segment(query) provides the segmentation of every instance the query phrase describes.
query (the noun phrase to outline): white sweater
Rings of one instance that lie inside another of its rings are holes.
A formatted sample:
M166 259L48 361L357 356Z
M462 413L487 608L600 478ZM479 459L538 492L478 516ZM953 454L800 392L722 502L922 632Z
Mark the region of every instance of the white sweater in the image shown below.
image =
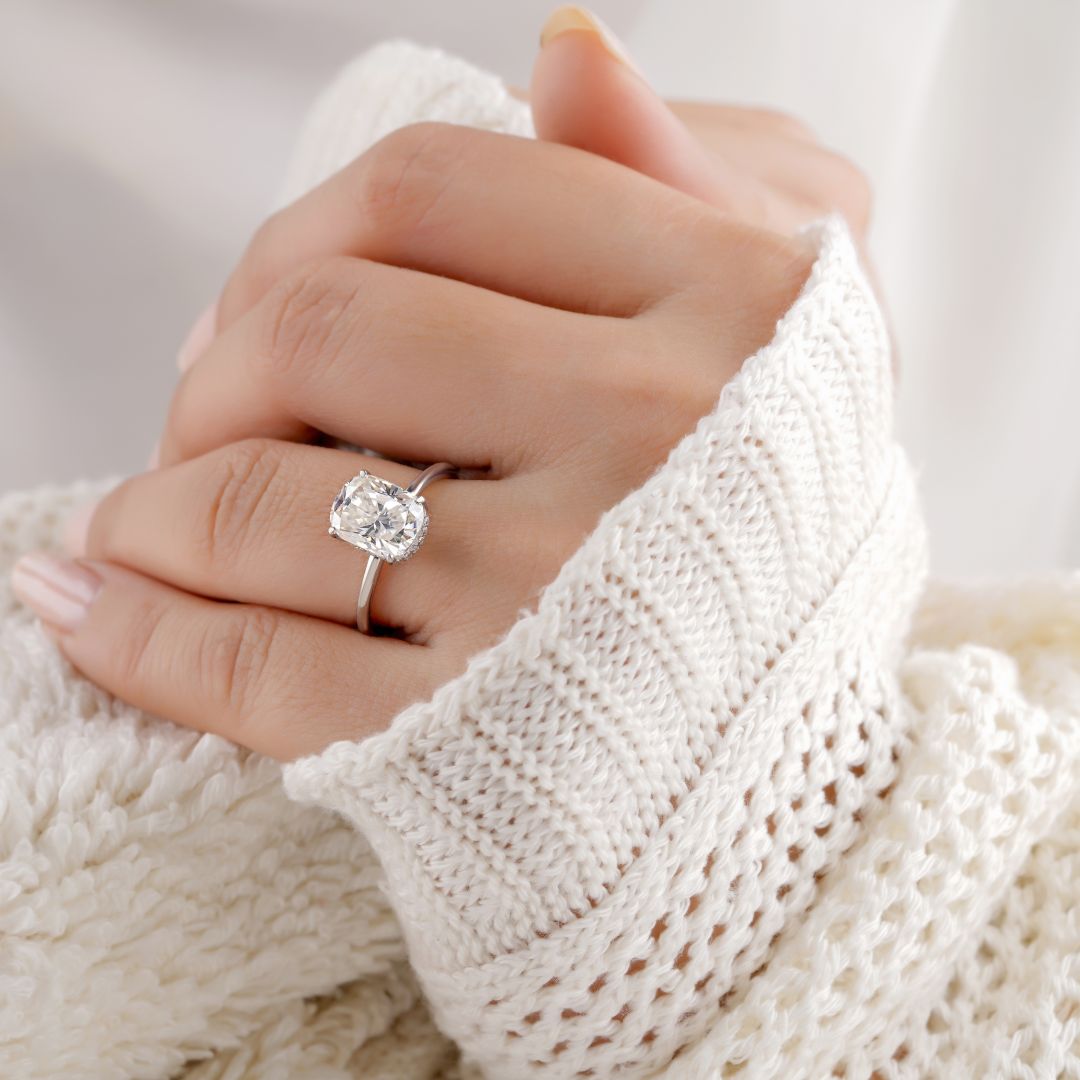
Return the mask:
M832 222L818 230L819 260L798 301L705 418L648 483L608 513L530 613L458 678L365 743L340 743L284 769L264 759L144 716L81 681L0 586L0 1077L232 1078L637 1077L1080 1076L1080 579L980 590L924 587L924 540L910 467L891 437L892 380L883 323L843 228ZM426 116L527 132L527 117L494 80L439 54L386 45L352 67L314 110L285 194L308 187L392 126ZM82 486L0 499L0 571L29 547L55 543L59 511L88 494Z

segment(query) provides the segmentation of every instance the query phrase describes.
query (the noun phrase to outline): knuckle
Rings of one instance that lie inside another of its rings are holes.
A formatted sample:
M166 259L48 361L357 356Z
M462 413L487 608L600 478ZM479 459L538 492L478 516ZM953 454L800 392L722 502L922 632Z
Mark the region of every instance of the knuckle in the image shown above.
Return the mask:
M353 304L359 288L354 270L354 261L345 256L334 256L309 262L273 286L267 294L262 306L258 344L252 356L261 374L272 381L288 382L309 377L320 366L331 362L339 352L344 317Z
M202 693L233 720L249 716L257 706L259 691L271 666L280 627L280 618L269 609L249 608L232 612L224 611L207 624L194 650L196 673Z
M205 485L206 495L196 526L195 552L205 570L219 576L238 564L250 535L266 527L275 517L274 503L282 487L276 481L282 466L282 451L273 440L250 439L234 443L207 456L206 460L210 475Z
M469 150L475 134L463 127L440 122L421 122L398 129L383 138L359 159L356 192L361 214L377 228L412 228L426 219L446 188L447 178Z

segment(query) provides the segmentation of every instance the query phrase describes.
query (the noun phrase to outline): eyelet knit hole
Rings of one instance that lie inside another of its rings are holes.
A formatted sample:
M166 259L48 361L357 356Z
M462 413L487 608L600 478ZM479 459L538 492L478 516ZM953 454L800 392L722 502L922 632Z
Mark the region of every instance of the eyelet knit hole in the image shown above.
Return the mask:
M882 921L888 923L901 923L906 917L906 912L899 901L895 901L882 913ZM889 861L874 864L874 875L880 879L887 880L892 870L893 863Z

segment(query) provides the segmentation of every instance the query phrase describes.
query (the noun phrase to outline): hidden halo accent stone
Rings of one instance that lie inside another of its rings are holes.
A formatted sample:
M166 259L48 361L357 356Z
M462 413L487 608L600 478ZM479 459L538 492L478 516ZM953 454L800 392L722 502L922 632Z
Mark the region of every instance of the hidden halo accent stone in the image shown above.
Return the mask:
M388 563L401 562L411 557L421 546L426 536L429 518L424 499L397 485L363 471L344 484L331 507L329 532L333 535Z

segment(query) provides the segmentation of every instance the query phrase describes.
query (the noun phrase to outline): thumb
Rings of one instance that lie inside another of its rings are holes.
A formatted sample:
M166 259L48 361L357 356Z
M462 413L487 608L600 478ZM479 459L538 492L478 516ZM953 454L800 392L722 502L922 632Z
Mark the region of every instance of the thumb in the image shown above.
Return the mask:
M537 136L544 140L577 147L607 158L713 204L723 204L721 168L644 79L614 35L595 15L580 7L566 6L558 8L549 18L541 34L541 48L534 67L530 97Z

